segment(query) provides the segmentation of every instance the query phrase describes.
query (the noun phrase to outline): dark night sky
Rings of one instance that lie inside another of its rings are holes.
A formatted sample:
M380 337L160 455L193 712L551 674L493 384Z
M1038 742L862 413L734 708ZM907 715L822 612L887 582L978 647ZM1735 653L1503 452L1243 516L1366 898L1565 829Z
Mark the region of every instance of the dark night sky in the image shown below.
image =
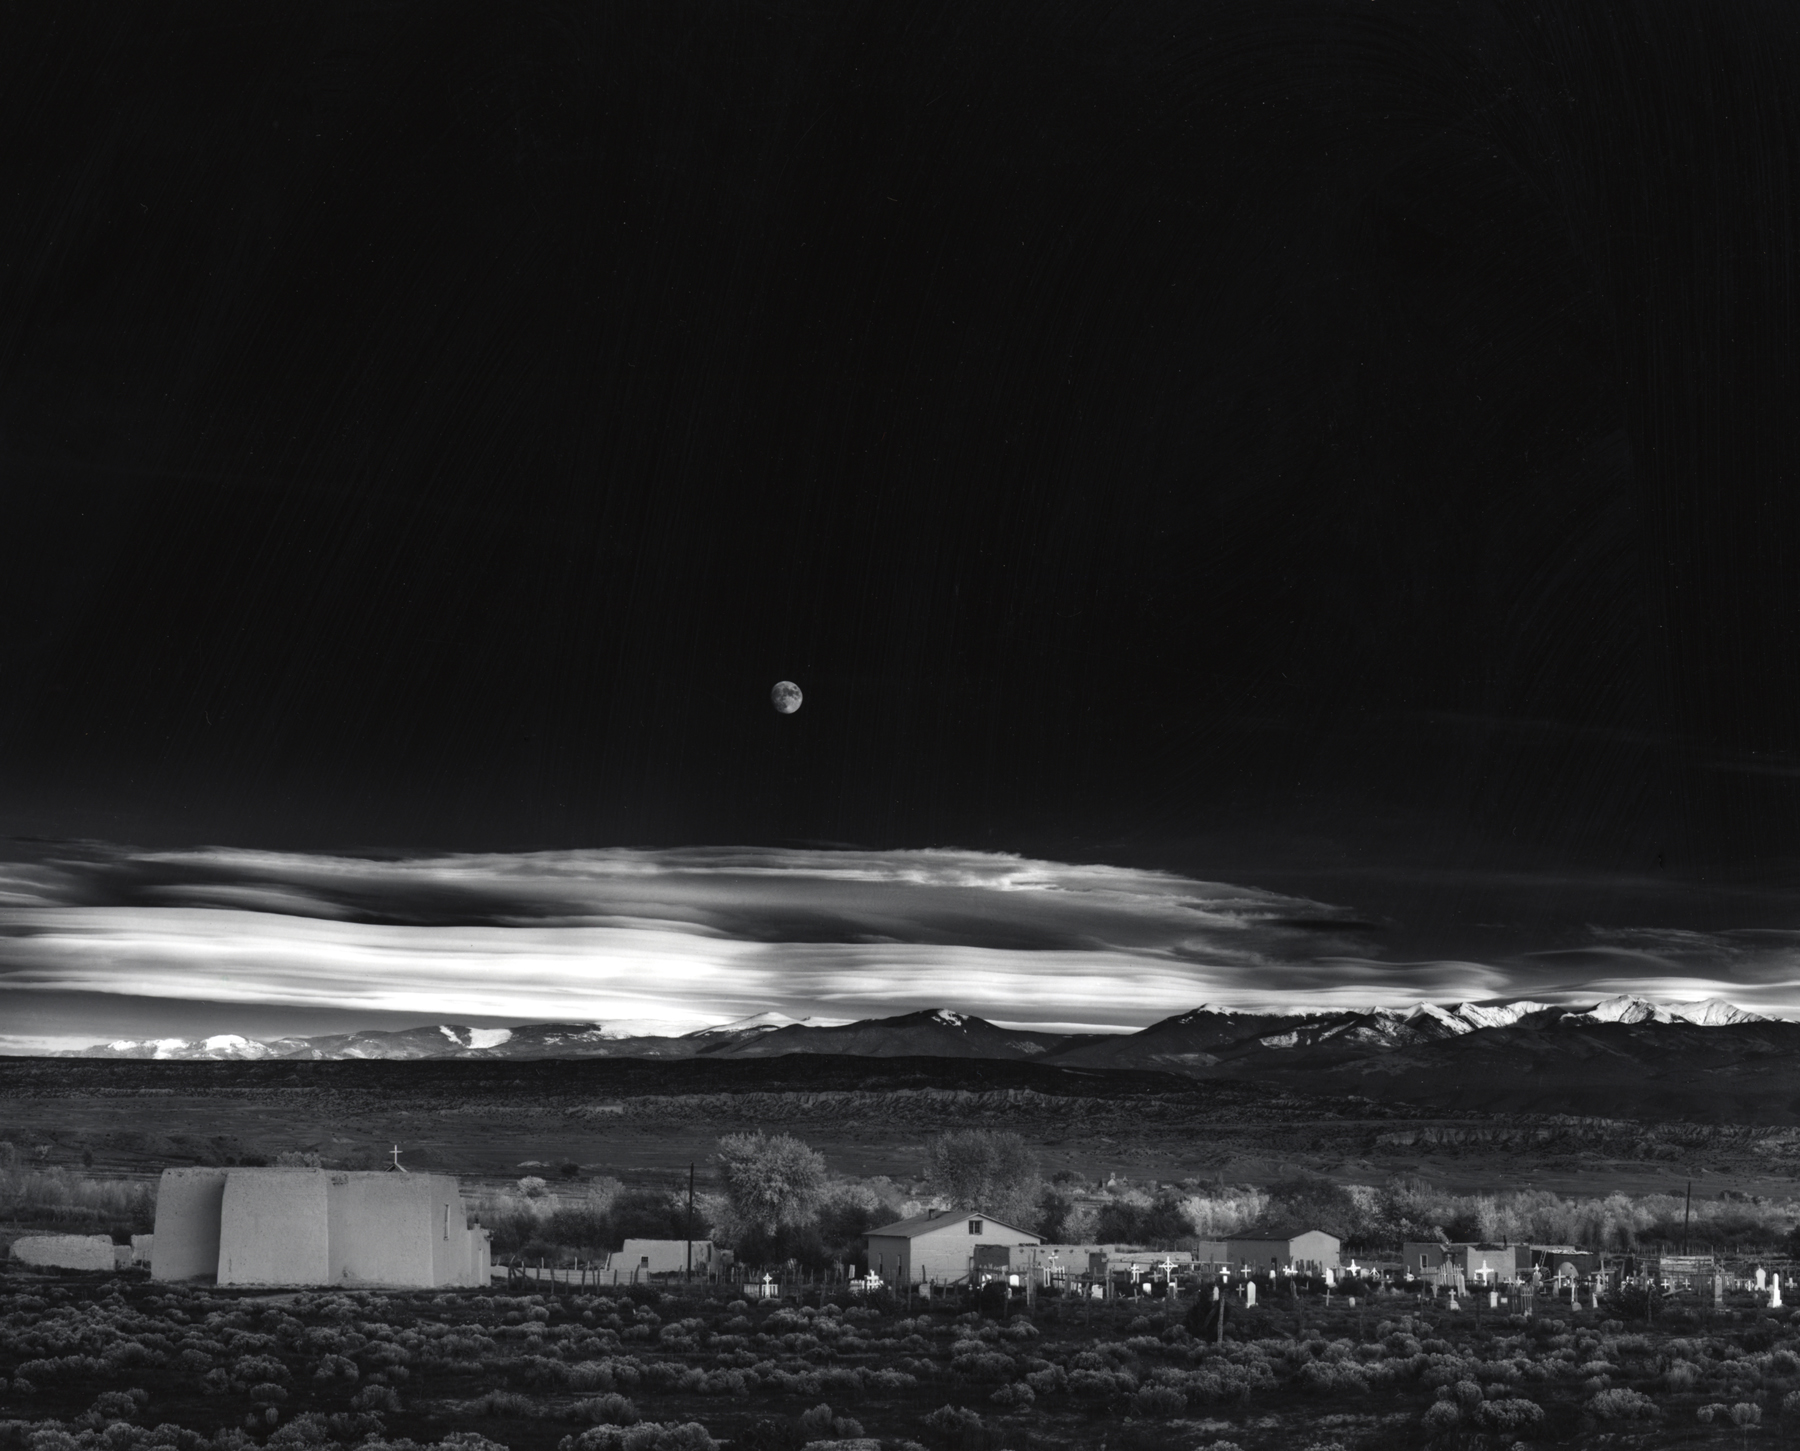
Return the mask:
M968 847L1163 869L1343 902L1389 924L1395 951L1476 952L1497 915L1521 945L1599 920L1722 929L1788 925L1800 773L1795 364L1800 22L1792 6L1134 0L1130 5L882 1L320 4L15 7L0 52L0 830L16 838L447 850L746 842ZM792 719L766 703L783 676L808 693Z

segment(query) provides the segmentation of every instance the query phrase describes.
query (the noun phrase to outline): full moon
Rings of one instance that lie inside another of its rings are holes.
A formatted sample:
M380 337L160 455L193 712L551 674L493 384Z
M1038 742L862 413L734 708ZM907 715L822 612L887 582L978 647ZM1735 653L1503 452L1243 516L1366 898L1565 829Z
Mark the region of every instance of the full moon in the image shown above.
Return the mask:
M783 680L774 685L771 691L771 701L776 711L783 714L793 714L800 708L803 698L800 688L792 682Z

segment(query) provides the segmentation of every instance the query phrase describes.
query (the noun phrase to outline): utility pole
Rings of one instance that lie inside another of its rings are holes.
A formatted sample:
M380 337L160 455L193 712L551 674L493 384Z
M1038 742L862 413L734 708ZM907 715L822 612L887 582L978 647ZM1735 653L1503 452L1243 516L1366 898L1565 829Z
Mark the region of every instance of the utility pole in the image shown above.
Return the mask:
M686 1226L686 1254L687 1258L686 1279L691 1282L692 1274L694 1190L694 1166L691 1162L688 1190Z

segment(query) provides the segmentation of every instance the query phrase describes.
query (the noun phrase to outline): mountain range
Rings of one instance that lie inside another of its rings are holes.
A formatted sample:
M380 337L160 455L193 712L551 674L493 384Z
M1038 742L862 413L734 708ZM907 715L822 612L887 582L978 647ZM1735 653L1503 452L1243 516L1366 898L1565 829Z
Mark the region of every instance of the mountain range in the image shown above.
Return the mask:
M228 1034L198 1039L119 1040L57 1055L90 1058L188 1060L492 1059L770 1057L793 1053L1009 1059L1029 1059L1095 1069L1151 1068L1196 1073L1276 1060L1343 1061L1450 1041L1495 1030L1554 1031L1610 1025L1661 1025L1714 1028L1774 1021L1716 998L1689 1004L1666 1004L1622 994L1585 1009L1523 1001L1287 1013L1250 1012L1204 1005L1133 1032L1072 1034L1006 1027L943 1008L846 1023L796 1019L773 1011L678 1035L641 1023L556 1023L485 1029L444 1023L405 1029L263 1040Z

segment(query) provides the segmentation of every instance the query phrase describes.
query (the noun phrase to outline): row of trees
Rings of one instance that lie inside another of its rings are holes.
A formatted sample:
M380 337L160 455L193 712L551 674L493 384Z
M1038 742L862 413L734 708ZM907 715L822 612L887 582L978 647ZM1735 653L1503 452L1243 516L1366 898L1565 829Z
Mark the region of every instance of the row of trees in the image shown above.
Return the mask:
M1338 1236L1352 1252L1378 1253L1418 1239L1562 1243L1613 1250L1686 1242L1693 1248L1800 1249L1794 1206L1730 1195L1696 1201L1684 1236L1685 1201L1679 1195L1567 1198L1544 1191L1455 1196L1414 1177L1397 1177L1379 1186L1342 1185L1318 1175L1295 1175L1265 1186L1092 1187L1065 1171L1044 1179L1035 1158L1018 1134L985 1129L941 1133L928 1144L923 1166L927 1199L911 1202L832 1175L822 1155L791 1134L734 1134L718 1139L714 1157L719 1187L696 1197L692 1233L730 1245L747 1264L858 1262L864 1235L879 1224L933 1206L976 1209L1060 1243L1128 1243L1163 1249L1292 1227L1321 1228ZM510 1201L483 1211L502 1252L559 1244L595 1257L632 1237L681 1238L690 1228L685 1196L665 1190L591 1184L582 1201L551 1195L545 1180L520 1181L529 1203Z

